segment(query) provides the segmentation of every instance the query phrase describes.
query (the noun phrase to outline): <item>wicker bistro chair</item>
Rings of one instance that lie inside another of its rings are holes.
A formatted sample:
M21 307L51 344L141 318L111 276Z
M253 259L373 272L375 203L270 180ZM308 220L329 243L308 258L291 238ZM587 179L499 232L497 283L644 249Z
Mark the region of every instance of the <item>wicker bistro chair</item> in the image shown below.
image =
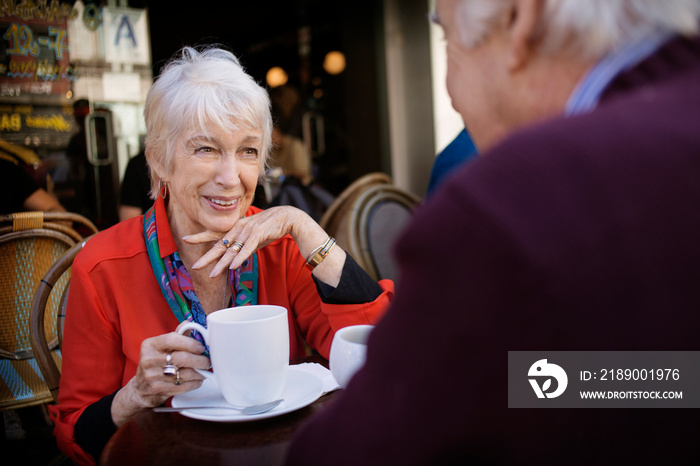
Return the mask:
M76 214L54 214L30 212L0 216L0 411L15 409L52 402L53 399L35 359L30 340L30 309L40 281L57 260L82 238L78 231L64 224L78 223L90 229L91 222ZM68 280L67 275L56 287L56 294L50 298L50 311L43 323L52 348L57 346L58 336L56 328L58 309L62 291ZM60 365L60 354L54 351L53 359ZM12 225L2 225L9 222L11 218Z
M326 211L319 222L319 224L330 236L334 237L338 244L340 246L350 254L361 267L367 270L367 267L362 258L355 251L350 249L349 222L356 201L361 194L372 187L378 185L389 185L391 182L391 178L383 172L373 172L360 177L343 190Z
M345 216L353 201L366 189L377 184L391 184L391 178L383 172L373 172L360 177L343 190L340 194L327 209L319 221L319 225L332 235L341 228L339 224L343 221Z
M394 245L397 238L411 218L413 211L421 202L420 198L393 185L387 184L370 186L355 200L348 224L349 251L354 257L358 257L363 267L375 280L386 279L396 280L398 273L393 254Z
M31 345L36 361L54 402L57 401L61 369L61 357L63 326L71 273L70 268L77 254L90 238L86 239L75 244L60 257L43 277L40 282L31 307L30 320L30 335ZM55 332L51 327L51 316L55 316Z

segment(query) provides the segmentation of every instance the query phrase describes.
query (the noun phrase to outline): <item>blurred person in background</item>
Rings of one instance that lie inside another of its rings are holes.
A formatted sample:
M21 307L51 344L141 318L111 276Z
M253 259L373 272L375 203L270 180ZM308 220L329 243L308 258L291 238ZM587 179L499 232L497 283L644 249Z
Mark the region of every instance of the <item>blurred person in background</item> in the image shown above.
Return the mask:
M303 110L301 104L301 99L298 89L289 83L272 89L270 93L272 112L274 123L272 138L273 146L271 152L270 166L283 168L285 177L296 177L302 185L307 185L313 180L311 155L302 139L302 120Z
M272 133L272 146L268 174L265 187L266 200L263 207L291 205L302 210L311 216L315 221L319 221L325 211L336 197L324 188L314 176L314 166L311 155L301 136L302 117L299 94L295 87L288 84L272 89L270 93L274 125ZM259 188L263 187L261 182Z
M462 129L458 134L436 157L431 170L428 187L426 193L426 197L432 195L456 169L464 163L474 159L478 156L477 150L466 129Z
M447 54L447 89L481 155L454 174L417 212L396 246L400 272L395 301L369 337L366 363L345 390L298 432L289 449L287 465L568 464L694 464L700 462L697 442L698 409L509 409L508 351L696 351L700 324L700 217L695 213L700 202L700 1L692 0L437 0L434 18L444 31Z
M93 203L94 193L94 176L92 172L92 166L88 159L87 150L85 121L90 112L90 102L86 99L78 99L73 104L73 114L77 130L71 137L66 151L66 155L69 162L68 182L74 194L67 204L71 210L79 213L95 221L95 211Z
M304 110L300 93L296 86L290 84L286 84L273 88L269 91L274 122L274 126L278 127L281 133L286 134L302 140L303 133L302 128L302 122Z
M133 217L140 216L145 212L153 205L153 201L150 196L150 188L151 184L145 154L143 150L129 160L121 185L120 190L119 220L123 221Z
M313 181L311 158L309 152L301 139L292 135L283 133L278 125L274 125L272 136L273 147L270 156L271 158L270 163L271 167L278 167L282 169L285 177L295 177L304 187Z
M0 214L8 214L17 212L28 211L65 212L64 206L29 174L33 169L23 161L22 157L14 152L27 150L3 140L0 140Z

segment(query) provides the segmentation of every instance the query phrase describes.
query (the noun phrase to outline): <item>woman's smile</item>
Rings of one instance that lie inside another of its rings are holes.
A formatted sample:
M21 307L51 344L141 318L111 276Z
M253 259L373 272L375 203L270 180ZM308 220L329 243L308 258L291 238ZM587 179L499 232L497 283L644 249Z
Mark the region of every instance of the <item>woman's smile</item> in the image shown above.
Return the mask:
M238 203L238 197L234 198L212 197L204 196L209 203L214 205L214 208L235 209Z

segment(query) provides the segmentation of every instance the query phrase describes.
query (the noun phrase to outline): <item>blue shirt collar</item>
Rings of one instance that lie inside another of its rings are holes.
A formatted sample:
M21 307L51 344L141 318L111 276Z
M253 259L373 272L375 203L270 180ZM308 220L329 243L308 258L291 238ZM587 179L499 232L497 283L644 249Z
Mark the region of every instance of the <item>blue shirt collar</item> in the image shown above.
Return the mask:
M603 92L614 79L621 73L633 67L651 55L670 39L674 35L665 31L659 31L653 34L648 35L637 41L630 42L605 55L584 77L574 90L567 103L564 112L567 116L580 114L593 110L596 106Z

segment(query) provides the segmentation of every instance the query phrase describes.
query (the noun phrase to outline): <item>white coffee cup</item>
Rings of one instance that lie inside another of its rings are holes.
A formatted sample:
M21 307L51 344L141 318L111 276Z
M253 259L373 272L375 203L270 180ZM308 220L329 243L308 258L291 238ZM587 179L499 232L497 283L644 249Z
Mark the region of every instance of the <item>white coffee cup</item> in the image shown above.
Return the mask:
M334 336L331 347L329 363L331 372L341 388L346 388L350 380L359 369L364 365L366 354L367 340L370 333L375 327L372 325L357 325L346 327L338 330Z
M289 331L286 308L272 305L249 305L219 310L207 316L207 329L194 322L182 322L175 331L181 333L194 329L201 333L209 347L213 372L197 370L218 386L227 402L236 406L248 406L268 402L280 398L285 385L289 360Z

